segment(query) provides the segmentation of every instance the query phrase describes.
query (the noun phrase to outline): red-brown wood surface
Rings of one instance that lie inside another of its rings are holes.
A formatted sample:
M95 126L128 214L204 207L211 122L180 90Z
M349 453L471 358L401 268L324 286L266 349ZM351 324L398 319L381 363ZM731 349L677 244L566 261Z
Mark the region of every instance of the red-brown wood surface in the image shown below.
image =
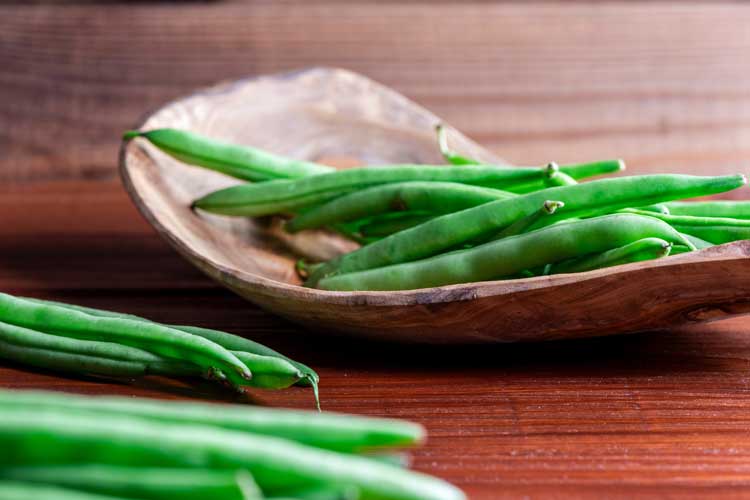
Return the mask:
M657 171L730 172L745 164L750 146L750 8L739 3L597 2L248 2L94 4L3 4L0 16L0 290L140 314L161 321L187 323L225 329L262 341L314 366L321 374L324 409L413 419L426 425L431 435L427 446L415 452L415 468L453 481L475 498L703 498L750 497L750 319L737 319L677 331L560 343L439 348L395 346L329 338L314 325L304 329L265 313L214 284L176 255L141 219L114 178L119 133L152 106L218 80L321 64L347 67L382 81L426 106L502 156L519 163L625 156L633 172ZM167 397L228 398L208 386L190 387L154 379L124 385L72 378L1 364L0 386ZM297 390L252 393L257 402L276 406L313 407L309 391Z
M376 344L326 337L324 332L298 327L262 311L214 284L180 258L143 222L117 183L68 181L0 189L0 287L10 293L48 298L139 314L161 321L214 327L249 336L312 365L322 376L321 398L325 409L412 419L426 425L431 436L426 447L415 452L415 468L447 478L465 488L473 498L511 498L526 495L617 497L646 493L674 499L689 494L741 493L750 487L750 320L737 319L670 333L643 334L586 341L465 348ZM225 399L229 396L208 386L190 387L151 378L127 385L56 376L5 364L0 365L0 387L47 388L78 392ZM293 389L282 392L252 392L259 404L312 408L310 391Z

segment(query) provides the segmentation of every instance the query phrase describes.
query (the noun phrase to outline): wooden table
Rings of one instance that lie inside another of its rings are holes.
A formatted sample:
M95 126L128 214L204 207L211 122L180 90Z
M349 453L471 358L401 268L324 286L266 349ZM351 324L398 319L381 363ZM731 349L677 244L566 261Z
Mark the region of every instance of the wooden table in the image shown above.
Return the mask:
M331 338L311 325L304 328L269 315L217 286L177 256L141 219L117 183L114 169L119 133L150 107L215 80L318 64L346 66L397 88L514 162L572 161L622 155L633 172L668 171L731 172L746 164L750 147L750 9L740 4L598 3L380 2L231 2L67 6L60 3L0 6L0 290L140 314L157 320L215 327L253 337L314 366L321 374L324 409L413 419L428 426L429 445L415 452L415 468L458 483L474 498L746 497L750 483L750 321L742 318L672 331L575 342L466 348L405 347ZM208 386L190 387L155 379L129 384L102 383L1 365L0 386L167 397L227 398ZM254 391L259 404L311 408L310 392L297 389L275 393Z

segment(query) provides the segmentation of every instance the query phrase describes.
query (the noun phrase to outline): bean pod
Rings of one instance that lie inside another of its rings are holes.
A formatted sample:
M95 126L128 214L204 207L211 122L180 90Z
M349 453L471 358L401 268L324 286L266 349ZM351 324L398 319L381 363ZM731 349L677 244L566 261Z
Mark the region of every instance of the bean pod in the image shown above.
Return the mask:
M643 238L656 237L671 243L690 245L678 232L665 223L655 218L629 214L617 214L550 226L536 231L494 241L468 250L452 252L423 260L324 278L319 283L319 287L326 290L348 291L363 290L406 290L496 279L517 274L524 270L589 254L602 252L626 245Z

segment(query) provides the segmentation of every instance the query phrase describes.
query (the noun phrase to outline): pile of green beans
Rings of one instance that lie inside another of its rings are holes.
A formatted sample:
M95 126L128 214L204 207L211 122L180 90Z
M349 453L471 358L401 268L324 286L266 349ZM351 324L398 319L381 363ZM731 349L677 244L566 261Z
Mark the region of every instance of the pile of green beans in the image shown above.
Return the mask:
M115 377L135 377L149 375L172 377L202 377L219 381L240 391L247 387L281 389L294 385L313 387L317 404L319 377L312 369L256 342L224 332L195 327L158 324L137 316L30 298L17 297L0 293L0 358L41 368L82 374Z
M577 272L666 257L750 237L750 202L712 201L690 202L681 200L723 193L743 186L747 182L742 174L708 177L668 174L617 177L578 182L588 178L623 171L621 159L562 166L552 161L543 167L509 167L484 164L450 149L445 128L436 126L438 149L449 165L387 165L320 172L309 171L293 178L281 167L264 182L238 184L203 196L192 204L195 210L230 216L256 216L279 215L288 218L284 227L290 233L313 229L330 229L361 244L361 248L321 263L299 262L297 269L307 286L333 291L404 290L471 282ZM231 161L214 148L197 155L211 158L209 168ZM265 166L268 170L295 161L274 156ZM162 148L151 136L162 134L161 130L138 133ZM183 157L185 161L199 166L203 163Z
M359 417L351 415L188 402L159 401L135 398L78 396L38 391L0 391L0 498L91 500L116 499L164 500L179 498L191 499L236 500L271 498L393 500L464 500L462 492L444 481L405 469L398 449L418 445L426 438L422 426L401 420Z

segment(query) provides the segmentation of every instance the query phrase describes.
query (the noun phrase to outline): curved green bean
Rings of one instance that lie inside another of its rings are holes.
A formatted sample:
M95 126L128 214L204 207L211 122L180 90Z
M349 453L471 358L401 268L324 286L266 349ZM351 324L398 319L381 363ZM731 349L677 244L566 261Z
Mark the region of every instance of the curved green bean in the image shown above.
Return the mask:
M262 494L250 475L243 471L175 468L153 468L141 467L136 464L125 466L98 464L68 465L0 468L0 477L4 479L52 485L99 494L119 496L144 500L244 500L263 499Z
M203 425L241 432L274 436L320 448L344 452L352 452L389 447L413 446L423 441L426 436L423 426L405 421L381 418L373 418L333 413L296 410L282 410L255 406L139 399L108 396L85 397L45 391L16 391L0 390L0 408L16 408L40 411L139 417L174 425Z
M582 272L630 263L656 259L668 256L673 244L660 238L648 237L633 242L623 246L600 253L572 259L551 265L544 274L557 274Z
M62 307L51 305L46 305L0 293L0 321L57 335L66 336L87 340L97 340L105 336L113 342L147 351L170 359L187 360L201 367L205 373L221 372L228 380L237 386L243 385L252 376L250 370L233 354L221 346L204 338L154 323L121 318L111 318L92 315Z
M325 278L318 283L319 287L326 290L348 291L363 290L406 290L496 279L517 274L525 270L593 253L597 253L623 246L643 238L658 237L669 242L690 245L681 235L667 224L655 218L629 214L615 214L546 227L535 231L490 242L471 249L448 253L423 260Z
M696 201L688 202L678 201L670 202L665 204L671 214L676 215L712 217L726 217L740 219L750 219L750 201L713 200L711 201Z
M77 414L12 408L5 407L0 415L0 466L56 465L78 463L96 463L116 465L138 464L142 466L206 468L247 470L255 479L262 490L270 495L276 490L320 484L351 484L361 491L363 499L442 500L457 500L466 498L459 490L440 480L361 457L336 453L306 446L283 439L201 426L175 425L111 415L105 420L100 418L82 418Z
M188 131L168 128L145 131L128 131L123 134L123 140L129 140L138 137L144 138L169 155L183 162L217 171L236 178L252 181L262 181L281 178L297 178L336 171L334 168L314 163L282 157L260 149L221 142Z
M511 198L516 196L501 190L451 182L424 182L415 181L385 184L374 186L339 197L329 202L298 215L285 225L286 230L293 233L305 229L310 229L341 222L351 221L394 211L420 211L438 214L459 211L492 201Z
M745 177L741 175L714 177L703 177L664 174L603 179L575 185L558 187L508 199L491 202L455 213L437 217L422 224L387 237L352 252L333 259L315 270L305 284L312 287L323 277L364 270L422 259L459 246L467 241L487 236L536 211L545 200L552 199L562 201L567 207L561 214L567 219L595 214L603 210L611 211L631 206L640 206L670 200L722 192L737 188L745 184ZM554 215L546 218L544 222L553 222L562 216Z

